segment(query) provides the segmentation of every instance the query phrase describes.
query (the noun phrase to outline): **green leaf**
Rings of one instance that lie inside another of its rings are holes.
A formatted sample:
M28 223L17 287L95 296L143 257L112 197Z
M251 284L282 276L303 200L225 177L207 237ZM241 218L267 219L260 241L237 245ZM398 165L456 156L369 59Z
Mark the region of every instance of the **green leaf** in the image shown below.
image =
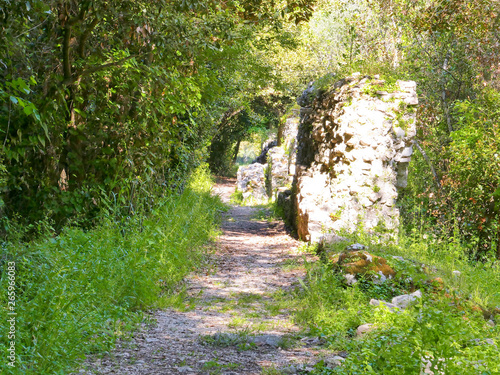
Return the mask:
M75 107L74 111L85 119L86 117L87 119L87 114L83 111L80 110L76 108Z
M34 106L32 104L30 105L29 105L25 107L24 107L23 111L27 116L28 114L28 116L32 114L34 110Z
M14 97L15 96L10 96L11 103L12 101L14 104L18 104L18 98Z
M47 138L49 139L49 135L47 125L44 123L41 124L41 125L44 131ZM40 118L38 115L37 119L39 120ZM36 115L35 116L36 118Z
M38 139L39 141L42 145L43 146L45 147L46 144L45 139L42 135L38 135Z

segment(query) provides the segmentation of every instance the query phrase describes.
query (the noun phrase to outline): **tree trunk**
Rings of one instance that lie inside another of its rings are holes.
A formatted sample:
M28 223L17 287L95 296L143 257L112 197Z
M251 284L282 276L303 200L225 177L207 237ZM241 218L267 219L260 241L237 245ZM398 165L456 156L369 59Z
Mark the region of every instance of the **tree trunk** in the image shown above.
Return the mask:
M234 153L233 159L233 163L235 163L237 160L237 158L239 151L241 140L242 139L238 139L238 141L237 141Z
M429 158L426 153L423 149L419 144L417 140L415 140L414 143L416 147L420 152L426 161L430 168L434 178L435 183L438 189L440 190L442 189L439 177Z
M451 118L449 105L447 102L446 80L445 77L448 71L448 66L450 57L450 51L448 51L444 60L442 69L443 69L441 80L442 91L441 96L441 100L444 114L446 118L448 130L450 134L454 131Z

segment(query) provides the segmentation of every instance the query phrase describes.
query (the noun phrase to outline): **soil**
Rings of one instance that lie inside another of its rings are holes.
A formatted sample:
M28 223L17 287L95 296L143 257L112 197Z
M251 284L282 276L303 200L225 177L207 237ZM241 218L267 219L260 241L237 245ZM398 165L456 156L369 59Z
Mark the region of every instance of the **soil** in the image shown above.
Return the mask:
M136 333L131 341L119 342L113 352L101 358L88 358L80 372L86 374L143 374L147 375L160 374L256 374L301 373L308 370L321 358L332 354L321 349L321 342L318 338L310 337L293 321L293 313L287 305L280 302L280 296L288 294L300 286L297 280L305 275L304 260L313 260L311 255L305 256L298 251L301 244L286 233L283 222L267 219L268 213L262 208L230 205L230 195L234 191L235 179L219 179L213 191L232 207L224 216L221 235L218 239L212 261L212 270L204 273L192 274L186 282L187 293L184 311L172 308L151 312L154 316L155 325L144 325L142 330Z

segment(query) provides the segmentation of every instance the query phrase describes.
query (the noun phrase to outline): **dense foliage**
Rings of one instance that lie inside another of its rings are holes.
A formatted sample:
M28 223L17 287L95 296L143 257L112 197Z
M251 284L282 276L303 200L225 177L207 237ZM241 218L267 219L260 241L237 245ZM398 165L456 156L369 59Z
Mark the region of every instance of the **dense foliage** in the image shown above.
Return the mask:
M16 365L12 369L4 359L0 365L0 372L19 374L45 374L68 373L68 369L86 353L105 350L119 337L127 334L142 318L141 310L181 299L178 283L194 268L203 265L206 255L205 243L214 236L219 210L224 208L218 198L211 195L211 183L207 168L197 170L181 195L167 197L157 201L154 209L147 215L137 215L135 219L124 223L110 218L97 228L89 231L68 227L58 236L28 244L11 243L2 246L3 255L16 264ZM2 277L0 300L2 306L0 329L8 333L7 277ZM0 352L5 360L9 341L7 335L2 334ZM6 264L1 276L7 274Z
M498 114L500 79L500 8L498 2L489 0L473 1L446 0L442 1L366 0L347 1L327 0L320 1L309 22L296 29L297 49L282 50L274 60L277 71L291 87L303 87L305 81L331 74L339 78L357 71L362 73L379 74L390 80L401 79L415 80L419 91L418 132L410 172L410 185L399 201L408 230L427 231L427 235L441 238L460 237L472 258L481 259L491 256L500 257L500 168L498 134L500 119Z
M498 33L499 11L498 3L487 1L448 1L438 4L422 4L413 8L414 12L405 21L411 32L405 37L410 41L415 41L414 46L408 46L408 71L417 79L422 91L418 143L420 152L416 154L410 202L414 208L419 205L426 212L425 220L440 229L431 232L442 236L459 235L467 245L470 254L477 258L494 255L500 258L500 203L498 198L500 162L497 157L499 151L498 134L499 118L497 108L500 103L498 94L499 82L498 76L500 41ZM421 159L428 155L424 165Z
M265 140L270 133L273 139L276 134L281 123L281 115L285 112L287 107L293 102L293 98L282 94L262 93L250 101L247 105L231 113L227 112L219 123L217 131L211 142L210 151L208 160L212 171L218 175L234 174L234 167L240 148L241 142L253 136L259 136Z
M410 169L409 186L399 199L404 225L406 252L431 262L445 259L448 274L457 264L468 272L466 293L478 295L486 305L488 296L498 305L498 269L492 259L500 257L500 6L497 0L228 0L0 0L0 233L3 239L0 256L1 288L5 291L8 260L19 265L16 291L19 299L18 373L63 373L84 353L102 350L138 319L137 311L154 305L158 295L168 296L192 267L198 267L203 257L200 246L210 238L219 204L210 196L207 175L196 168L208 159L212 173L231 173L240 145L250 134L278 128L297 96L309 82L326 76L328 81L356 72L378 74L389 80L415 79L419 91L418 132ZM431 351L447 358L482 360L498 372L492 347L480 358L478 346L469 343L474 335L489 333L473 313L464 317L437 299L435 309L414 310L402 317L357 310L368 298L367 290L343 290L340 281L323 269L313 269L303 298L305 306L301 319L336 344L346 338L362 317L392 323L382 338L370 338L353 349L361 355L351 357L344 368L351 373L373 373L386 371L380 360L416 372L419 357ZM5 333L6 309L1 309L0 329ZM440 333L424 331L429 325L440 326ZM412 361L402 362L400 352L406 350ZM188 178L195 170L201 185ZM468 341L454 335L459 329Z
M498 69L500 52L498 3L492 0L470 1L443 1L366 0L279 1L226 2L170 1L144 2L44 1L1 1L0 120L3 137L0 165L3 215L9 218L2 227L13 230L17 221L32 223L45 219L46 224L61 228L69 219L91 224L103 205L119 206L125 216L132 214L141 206L148 207L154 197L181 186L183 176L208 156L213 172L229 172L243 138L254 130L276 127L282 114L307 82L331 72L337 77L357 71L416 80L420 91L419 130L410 188L401 201L409 226L414 227L421 218L432 224L432 233L441 236L456 232L470 243L470 252L480 258L500 251L498 161Z
M2 183L3 213L10 218L30 223L46 218L59 229L69 219L93 220L103 203L120 205L127 215L151 203L151 196L161 195L166 187L182 183L182 177L205 159L209 143L225 113L231 113L252 99L270 78L267 62L259 57L266 41L279 39L277 29L281 23L298 21L307 17L309 7L299 7L299 2L275 5L271 2L165 1L93 1L89 0L45 1L17 1L1 0L0 5L0 99L0 120L2 135L1 161L8 171Z

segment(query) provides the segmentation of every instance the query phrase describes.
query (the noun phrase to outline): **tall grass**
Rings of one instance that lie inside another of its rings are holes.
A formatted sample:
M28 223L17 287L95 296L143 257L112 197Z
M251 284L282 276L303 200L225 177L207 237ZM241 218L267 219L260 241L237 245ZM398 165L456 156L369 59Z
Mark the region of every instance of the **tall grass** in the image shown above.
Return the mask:
M170 196L161 200L148 215L138 215L124 224L105 218L101 226L89 231L76 228L66 228L59 236L27 244L17 243L3 244L0 304L0 352L2 356L0 370L1 374L66 374L85 354L108 349L119 336L131 330L142 318L141 310L153 307L158 303L160 295L172 294L178 284L192 270L200 265L204 257L204 244L214 235L217 222L217 213L222 207L220 200L210 194L211 182L205 167L197 171L191 178L182 194ZM7 262L16 262L16 336L15 340L16 354L15 369L7 365L8 326L7 321Z
M349 241L331 246L327 251L337 252L343 250L347 243L359 242L369 246L369 252L385 257L398 274L397 278L380 285L362 279L352 287L347 286L343 277L326 264L316 263L307 263L308 271L301 290L294 297L296 320L309 328L311 334L323 336L333 350L346 350L350 353L343 365L334 369L329 369L319 364L313 374L419 374L428 360L439 371L448 374L499 374L500 370L498 359L500 355L500 317L483 316L477 305L489 312L500 305L500 269L498 261L482 262L472 262L459 238L440 239L427 234L430 230L408 235L402 234L398 244L383 245L377 239L360 232L352 236ZM374 298L390 302L393 296L410 292L408 277L423 291L423 298L418 305L399 312L392 312L382 307L370 306L369 301ZM373 323L377 329L373 332L362 337L355 337L356 328L363 323ZM441 277L444 281L444 290L435 289L424 281L435 277ZM496 324L493 328L486 322L493 318ZM403 257L406 261L395 260L392 255ZM425 276L421 263L429 274ZM459 270L459 275L452 273Z

